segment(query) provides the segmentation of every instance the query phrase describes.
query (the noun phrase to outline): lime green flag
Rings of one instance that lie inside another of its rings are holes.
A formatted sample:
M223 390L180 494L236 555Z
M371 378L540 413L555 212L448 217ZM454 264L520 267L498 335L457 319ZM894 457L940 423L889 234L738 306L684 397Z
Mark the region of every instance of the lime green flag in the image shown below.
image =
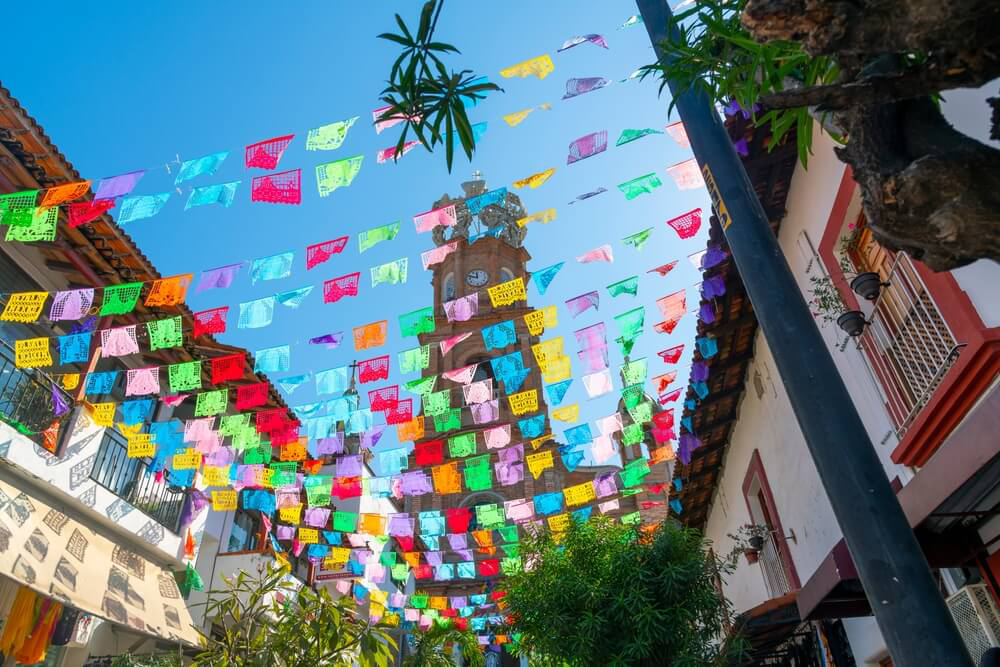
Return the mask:
M408 261L406 257L381 265L371 267L370 271L371 275L372 287L375 287L382 283L393 284L405 284L407 280L407 271Z
M441 415L447 412L451 409L451 389L446 389L437 392L429 393L423 397L424 416L436 416Z
M152 321L146 323L147 330L150 342L150 349L154 350L175 347L180 347L183 343L183 332L181 319L180 315L176 317Z
M195 417L209 416L224 413L228 405L228 389L217 390L199 393L196 400Z
M662 186L662 181L655 172L647 174L625 182L617 186L625 196L626 200L631 200L645 193L651 193L654 189Z
M349 186L359 172L363 161L363 154L332 162L316 165L316 178L319 197L325 197L341 186Z
M437 376L433 376L424 377L409 381L403 386L406 390L424 397L428 396L434 389L437 380Z
M168 365L168 376L171 394L201 388L201 360L177 364Z
M641 250L643 246L653 231L653 227L651 227L631 235L623 238L622 240L625 244L630 245L636 248L636 250Z
M455 458L471 456L476 453L476 435L474 432L453 437L448 439L449 451L449 456Z
M434 310L432 306L428 306L399 316L399 322L402 337L413 336L423 333L432 333L435 329Z
M621 369L622 373L623 382L626 386L633 385L639 385L645 382L647 375L647 360L643 358L624 364Z
M359 243L359 252L363 253L380 242L392 240L397 236L401 224L397 221L361 232L358 237Z
M349 119L332 123L309 130L307 137L306 146L306 151L323 150L334 150L340 147L347 135L348 131L357 120L357 116Z

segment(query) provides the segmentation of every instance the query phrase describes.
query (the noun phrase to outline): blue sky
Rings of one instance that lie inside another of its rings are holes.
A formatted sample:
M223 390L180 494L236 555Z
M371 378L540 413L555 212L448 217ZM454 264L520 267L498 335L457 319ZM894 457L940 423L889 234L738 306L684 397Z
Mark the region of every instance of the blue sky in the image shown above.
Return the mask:
M251 285L245 268L231 288L188 296L193 311L230 304L229 330L220 339L253 350L292 342L292 370L276 377L326 369L388 352L394 357L390 385L414 378L399 375L394 352L415 346L415 338L400 339L396 316L430 303L429 273L420 271L419 254L433 247L429 234L415 234L411 216L427 210L443 194L460 195L459 183L479 169L493 189L554 166L557 173L537 190L517 190L528 212L557 207L558 218L547 225L532 224L525 243L533 258L529 270L568 260L544 297L529 286L529 302L537 308L558 303L560 326L549 335L562 335L574 363L574 383L563 404L581 403L581 422L608 415L616 410L617 392L588 402L581 383L573 330L605 320L611 341L618 335L612 317L640 304L646 306L646 327L632 358L648 357L651 377L667 370L655 352L682 342L687 346L679 374L686 379L694 335L695 314L688 315L671 336L654 333L655 299L701 280L687 256L704 248L709 204L705 190L679 191L664 170L691 155L666 135L651 136L618 148L612 145L623 128L664 128L668 102L654 81L617 83L654 56L643 26L615 29L637 9L629 0L479 3L447 1L435 36L462 49L448 63L486 76L505 88L469 111L472 122L489 122L471 165L460 155L449 175L442 156L415 149L396 164L376 165L375 152L395 143L394 129L376 136L369 119L397 49L374 35L395 28L394 11L412 25L422 3L248 2L238 4L196 2L67 4L46 17L44 30L11 30L0 45L7 66L3 82L84 176L95 179L141 168L151 169L134 192L150 194L174 189L164 163L229 149L230 157L214 176L193 180L193 186L243 179L233 207L206 206L183 212L188 191L174 196L159 215L125 227L164 275L202 270L294 249L296 257L291 277ZM303 202L299 207L250 202L250 179L265 172L243 168L243 146L290 132L297 135L276 170L303 168ZM279 307L270 328L236 330L237 303L308 285L318 286L297 311ZM351 186L319 199L312 174L315 164L358 154L365 155L362 170ZM360 115L340 150L305 152L307 129ZM355 353L349 339L352 327L388 318L391 336L385 348ZM321 281L355 271L362 271L361 296L323 305ZM607 129L610 145L606 153L566 166L567 147L574 138ZM405 256L411 260L407 285L370 287L368 267ZM551 54L556 68L546 79L500 79L500 69L545 53ZM305 246L344 235L352 236L346 252L307 272ZM707 221L697 238L681 241L663 222L700 205ZM627 203L615 185L653 170L662 176L664 187ZM359 255L357 233L398 219L402 224L398 238ZM615 81L609 87L562 102L567 78L594 76ZM601 308L572 319L563 301L591 289L601 290ZM639 297L609 298L604 286L639 273ZM613 264L577 264L572 258L605 243L613 245ZM564 39L589 32L606 36L608 51L587 43L556 54ZM308 337L344 330L346 343L333 352L305 344ZM33 25L38 12L24 3L7 8L7 25ZM516 127L507 127L502 115L551 102L552 111L537 111ZM655 231L641 253L621 243L620 238L651 226ZM286 398L291 405L316 400L310 383ZM682 260L666 279L645 271L675 258ZM602 185L608 193L568 207L567 201ZM622 357L612 341L611 362L615 379ZM691 288L687 301L697 304L697 291ZM386 434L383 447L393 445L394 435Z

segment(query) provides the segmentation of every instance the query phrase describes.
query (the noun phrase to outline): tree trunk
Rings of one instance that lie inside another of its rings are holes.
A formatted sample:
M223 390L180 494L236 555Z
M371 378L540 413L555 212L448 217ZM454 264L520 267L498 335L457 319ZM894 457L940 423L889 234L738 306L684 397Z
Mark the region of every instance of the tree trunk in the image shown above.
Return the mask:
M875 237L890 249L904 250L936 271L952 269L982 258L1000 261L1000 151L984 145L956 131L948 124L932 101L926 98L879 105L860 105L836 115L849 134L846 147L837 150L838 156L853 168L853 176L861 187L865 212Z

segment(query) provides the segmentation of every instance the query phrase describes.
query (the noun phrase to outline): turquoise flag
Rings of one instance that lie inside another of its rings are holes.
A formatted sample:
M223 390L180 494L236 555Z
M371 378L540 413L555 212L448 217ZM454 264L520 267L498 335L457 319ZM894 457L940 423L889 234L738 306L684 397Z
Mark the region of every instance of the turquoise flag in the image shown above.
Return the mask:
M532 280L535 284L540 295L543 295L554 278L564 265L564 261L542 269L532 274Z

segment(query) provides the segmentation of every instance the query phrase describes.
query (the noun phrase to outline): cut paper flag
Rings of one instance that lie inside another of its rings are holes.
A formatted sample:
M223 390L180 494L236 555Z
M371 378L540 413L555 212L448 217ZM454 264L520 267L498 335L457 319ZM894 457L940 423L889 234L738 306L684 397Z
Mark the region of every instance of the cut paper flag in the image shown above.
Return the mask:
M518 226L523 227L532 222L548 223L556 219L557 211L555 208L551 208L538 212L534 213L519 219L517 221Z
M451 205L439 209L435 209L418 215L413 218L414 224L417 232L419 233L433 230L437 226L454 226L457 222L457 215L455 205Z
M195 207L214 204L218 204L224 207L230 207L234 201L236 190L242 181L233 181L226 183L204 186L192 189L184 208L185 211Z
M334 150L340 147L345 139L349 130L358 119L357 116L351 118L322 126L309 130L307 137L305 150L309 151L324 150Z
M608 191L605 187L600 187L595 190L579 195L572 201L568 203L571 205L577 202L586 200L604 193Z
M695 159L688 160L674 165L667 168L667 171L674 180L679 190L686 190L704 187L705 183L701 172Z
M535 110L535 107L512 113L503 116L503 120L511 127L514 127L521 123L527 116Z
M306 297L310 294L314 287L313 285L303 287L276 294L275 298L278 303L290 308L298 308Z
M668 124L665 128L667 132L681 147L690 148L690 143L684 126L682 121L678 121Z
M441 341L439 342L441 354L446 355L457 345L471 336L472 332L466 332Z
M245 164L247 168L255 167L269 170L276 168L284 152L294 137L293 134L265 140L245 147Z
M385 343L388 331L388 320L379 321L353 328L354 347L356 351L364 350L383 345Z
M387 105L376 109L372 111L372 119L376 134L380 134L383 130L388 129L405 121L407 117L401 116L393 116L383 119L382 116L389 112L392 107Z
M627 236L622 239L623 243L633 246L637 250L641 250L644 245L653 231L653 226L637 233Z
M289 370L290 366L290 349L288 345L282 345L274 347L257 350L254 354L255 363L254 372L283 372ZM170 387L173 389L173 382Z
M546 54L535 58L527 60L507 68L500 71L500 75L504 78L537 76L539 79L543 79L554 70L554 64L550 56Z
M473 144L474 145L478 144L480 140L485 134L488 128L488 122L484 122L476 123L470 126ZM461 144L461 139L459 134L456 130L453 134L455 144Z
M658 175L653 172L622 183L617 186L624 195L627 201L634 199L642 194L650 193L655 189L662 186L662 182Z
M663 315L665 320L670 320L681 317L686 311L686 290L683 289L662 297L656 301L656 305Z
M92 306L94 298L94 288L89 288L56 292L49 313L49 319L53 321L68 320L78 320L85 316Z
M244 264L240 263L234 264L203 271L201 275L195 291L198 293L209 289L226 288L230 287L236 274Z
M347 296L357 296L359 287L359 282L360 272L357 272L332 279L324 282L324 303L334 303Z
M169 192L129 197L122 199L117 221L120 225L138 220L152 217L159 213L171 196Z
M568 149L567 164L573 163L600 153L605 151L607 147L607 131L603 130L598 132L592 133L579 138L571 142ZM576 199L587 198L599 192L579 197Z
M99 181L97 187L94 200L100 200L111 199L128 195L134 188L138 182L145 174L145 169L136 171L112 177L104 178Z
M301 168L252 178L251 189L251 201L297 205L301 203Z
M620 146L634 141L649 135L656 134L663 134L662 131L651 128L645 128L643 129L624 129L616 142L616 146Z
M544 171L536 173L526 178L515 181L512 185L516 188L529 187L533 189L538 187L545 183L555 172L556 168L550 168Z
M571 423L577 421L579 416L579 404L572 404L574 405L567 406L553 410L551 413L553 419L564 422Z
M644 19L639 15L632 15L624 22L618 27L619 30L627 28L636 25L642 24Z
M606 286L611 297L616 297L625 294L636 296L638 289L638 276L633 276Z
M432 333L435 329L435 322L434 318L433 307L430 306L403 314L398 317L400 328L401 336L405 337L418 335L422 333Z
M474 292L473 294L450 301L442 303L446 316L449 322L465 322L478 313L478 302L479 292Z
M684 344L680 344L656 353L660 356L664 363L675 364L680 358L683 352Z
M428 251L421 253L421 261L425 270L432 266L441 262L449 255L457 249L458 241L452 241Z
M568 80L566 84L566 92L563 97L563 100L578 96L605 87L610 82L602 77L587 77L585 78L572 78Z
M363 154L316 166L316 179L319 196L326 197L339 187L349 186L360 171L363 160Z
M568 310L569 310L573 318L590 309L599 309L599 294L596 290L570 299L565 302Z
M103 200L97 200L73 203L68 205L68 223L71 228L75 228L93 220L112 208L115 204L115 199L105 199Z
M657 273L661 276L665 276L677 265L677 259L666 264L659 266L647 271L647 273Z
M258 281L281 279L290 275L294 257L294 252L286 252L266 257L254 259L251 264L250 273L252 284L254 284Z
M320 264L324 263L334 255L342 252L346 246L348 240L348 236L344 236L333 240L307 246L306 259L306 268L309 270Z
M343 332L338 332L334 333L326 334L316 337L310 338L308 342L314 345L325 345L327 349L336 349L341 343L343 336Z
M377 164L383 164L390 161L397 161L417 146L421 142L414 140L405 142L401 150L396 145L379 150L376 154L376 160Z
M466 200L465 204L468 211L471 215L478 215L485 207L493 205L505 205L507 194L507 188L499 188Z
M381 284L405 284L407 280L407 271L408 259L404 257L395 261L380 265L371 267L370 271L371 275L372 287L375 287Z
M621 314L614 316L615 321L619 328L623 339L626 341L631 341L638 337L642 330L644 322L644 307L641 306Z
M228 151L223 151L198 158L182 162L174 182L176 185L203 175L209 176L214 174L228 156Z
M546 385L545 389L550 401L553 405L559 405L563 400L568 389L572 382L572 379Z
M102 305L98 315L118 315L130 313L135 307L141 294L142 282L137 282L104 287L103 292Z
M28 216L25 224L7 220L8 214L4 214L4 222L10 222L5 238L6 241L32 242L45 241L54 241L57 233L58 207L43 208L39 207L24 211ZM15 211L14 216L22 212Z
M587 252L577 257L576 261L580 263L603 262L613 262L613 254L611 246L608 244L604 245Z
M306 382L312 377L311 374L301 374L303 375L292 376L275 380L275 384L285 392L290 395L300 386Z
M589 398L595 398L610 392L613 388L610 372L608 368L594 373L582 376L582 381Z
M266 327L270 325L273 319L273 315L275 299L273 296L238 304L240 311L238 323L238 328L245 329Z
M683 214L675 218L668 220L666 224L675 230L681 239L686 239L695 235L699 231L701 220L701 209L699 208Z
M359 252L362 253L381 242L392 240L397 236L400 228L400 224L398 221L361 232L358 236L359 246Z
M561 262L539 270L533 273L531 277L540 295L544 295L549 285L563 266L565 262Z
M652 378L652 383L657 394L661 394L675 381L677 373L676 371L671 371Z
M581 44L589 42L608 50L608 46L604 37L598 34L586 34L588 35L577 36L567 39L557 51L558 52L564 51Z

